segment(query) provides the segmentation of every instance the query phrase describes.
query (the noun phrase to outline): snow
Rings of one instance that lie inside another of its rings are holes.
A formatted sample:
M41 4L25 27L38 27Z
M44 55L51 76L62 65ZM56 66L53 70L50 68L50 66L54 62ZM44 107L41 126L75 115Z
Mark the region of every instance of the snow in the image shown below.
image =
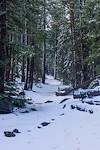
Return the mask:
M92 19L88 22L91 23L97 22L96 21L96 19Z
M17 110L13 113L12 114L0 115L0 149L3 150L23 150L58 150L99 150L100 146L100 133L99 135L100 127L100 106L94 105L89 105L86 103L82 103L77 99L73 100L72 96L56 96L55 93L59 86L64 86L59 81L55 80L51 77L48 76L46 80L46 85L42 85L36 86L33 87L33 91L26 91L26 93L27 97L31 98L34 103L34 107L39 111L32 111L28 113L21 113ZM4 131L11 131L16 128L22 133L16 134L16 137L13 137L9 138L4 136ZM70 107L72 104L76 106L77 105L87 110L87 112L82 112L75 109L73 111ZM41 124L43 122L50 122L49 126L44 127L43 128ZM100 101L100 96L96 97L95 97L91 100L96 101L94 100ZM59 104L64 98L69 98L69 99L60 104ZM88 110L92 109L94 113L90 114ZM47 101L54 101L51 103L44 103ZM64 104L65 105L67 106L63 109ZM87 101L92 99L86 99ZM37 128L39 125L41 128Z

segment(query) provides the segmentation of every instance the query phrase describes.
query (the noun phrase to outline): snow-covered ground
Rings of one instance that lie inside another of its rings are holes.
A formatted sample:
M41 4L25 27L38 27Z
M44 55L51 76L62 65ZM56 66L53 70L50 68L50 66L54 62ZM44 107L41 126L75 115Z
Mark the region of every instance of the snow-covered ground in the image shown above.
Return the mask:
M99 134L100 128L100 106L98 105L90 105L86 103L82 103L77 99L73 100L72 96L56 96L55 93L60 85L61 88L62 84L59 81L55 80L51 77L49 77L46 81L46 85L42 85L37 87L35 85L33 88L33 92L31 91L26 92L27 96L27 97L32 98L33 103L34 101L34 107L39 111L32 111L28 113L20 113L17 111L11 114L1 115L0 116L0 149L3 150L37 150L99 150L100 148L100 132ZM4 131L11 131L16 128L22 133L16 134L16 136L14 137L5 137L4 135ZM77 106L77 105L81 107L82 108L86 108L87 112L78 111L77 109L71 109L70 106L72 105ZM91 100L96 101L100 101L100 97L99 96L97 97L92 98L94 99L89 99L89 101ZM48 122L51 123L47 126L44 127L40 124L44 122ZM65 98L70 98L62 103L59 103ZM94 113L92 114L89 113L88 110L90 110L92 109ZM47 101L54 101L50 103L44 103Z

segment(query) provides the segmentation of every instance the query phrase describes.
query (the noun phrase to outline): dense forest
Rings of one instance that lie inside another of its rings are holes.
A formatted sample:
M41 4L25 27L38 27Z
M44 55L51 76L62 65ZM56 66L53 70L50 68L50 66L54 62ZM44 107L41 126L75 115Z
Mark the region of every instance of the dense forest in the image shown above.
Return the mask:
M59 150L99 150L100 146L100 122L100 0L0 0L0 149L3 150Z
M0 5L0 93L4 93L6 85L16 81L16 78L21 78L21 81L25 83L24 88L25 90L32 89L33 83L41 82L45 85L45 74L52 74L55 78L60 80L64 83L68 84L72 84L74 88L82 87L86 88L92 79L96 76L100 74L100 11L100 0L16 0L18 1L1 0Z

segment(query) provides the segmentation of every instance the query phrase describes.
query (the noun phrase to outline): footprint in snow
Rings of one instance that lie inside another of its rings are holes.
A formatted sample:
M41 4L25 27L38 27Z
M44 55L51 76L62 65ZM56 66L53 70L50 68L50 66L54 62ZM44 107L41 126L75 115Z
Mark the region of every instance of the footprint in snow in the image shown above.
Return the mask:
M40 124L43 126L44 127L50 124L50 122L44 122Z
M36 127L39 129L41 129L41 128L46 126L50 124L50 122L44 122L40 124L42 125L42 127L40 126Z
M57 145L53 147L53 149L57 149L61 146L59 145Z
M31 132L31 130L27 130L27 132Z
M77 150L80 150L80 147L78 147Z
M37 128L39 129L43 128L39 126Z
M77 136L76 138L77 142L79 139Z
M4 135L7 137L15 137L17 133L22 133L17 129L12 130L14 131L4 131Z
M51 119L53 121L56 119Z

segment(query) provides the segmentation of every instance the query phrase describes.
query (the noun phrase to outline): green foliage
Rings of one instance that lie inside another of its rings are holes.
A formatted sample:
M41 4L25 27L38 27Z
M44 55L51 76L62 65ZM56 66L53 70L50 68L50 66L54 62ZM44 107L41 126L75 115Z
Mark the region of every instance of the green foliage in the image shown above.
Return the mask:
M12 65L12 59L14 59L15 70L17 66L21 66L23 60L23 56L25 56L25 68L26 66L26 58L28 57L31 59L32 56L34 56L34 80L36 81L40 80L42 76L43 52L43 44L46 40L46 67L49 73L54 74L54 70L56 70L56 77L63 80L63 82L69 83L73 80L77 80L77 84L81 84L78 82L85 82L84 76L88 76L88 78L93 78L93 73L92 69L95 68L94 73L96 70L97 76L99 72L100 62L99 63L100 56L100 0L90 0L86 1L82 0L83 1L75 0L77 1L71 0L66 0L68 1L62 0L24 0L10 1L6 0L7 8L6 12L4 11L0 11L0 15L6 13L7 17L7 34L13 35L11 40L5 41L5 45L8 46L10 45L13 50L13 55L11 51L11 56L7 56L5 61L0 60L0 64L5 66L9 64L9 61ZM20 41L22 36L24 36L24 41ZM28 42L27 38L30 38L30 41ZM18 60L18 64L16 64L16 60ZM44 7L45 9L45 17L44 14ZM44 19L45 21L45 29L44 26ZM84 70L88 67L88 68L85 72Z
M7 96L3 94L1 95L0 96L0 101L6 100L4 99L7 98Z
M24 108L25 106L25 102L27 102L23 99L14 99L13 102L13 106L19 108Z

